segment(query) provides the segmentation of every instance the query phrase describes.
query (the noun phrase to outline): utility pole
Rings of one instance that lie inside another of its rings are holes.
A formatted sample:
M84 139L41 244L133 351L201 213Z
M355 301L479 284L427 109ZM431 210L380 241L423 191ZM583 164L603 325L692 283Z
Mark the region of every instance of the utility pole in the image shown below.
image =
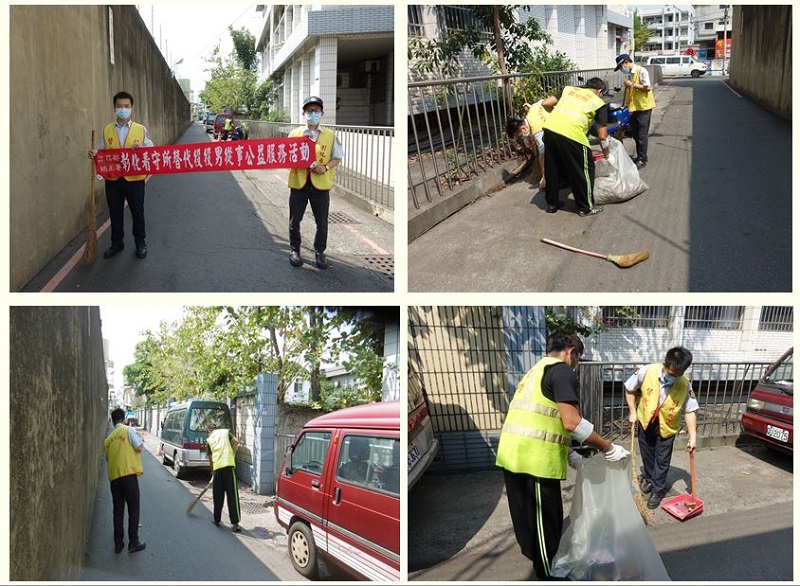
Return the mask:
M723 52L722 75L725 76L726 66L727 40L727 34L728 12L728 8L727 5L724 9L724 25Z

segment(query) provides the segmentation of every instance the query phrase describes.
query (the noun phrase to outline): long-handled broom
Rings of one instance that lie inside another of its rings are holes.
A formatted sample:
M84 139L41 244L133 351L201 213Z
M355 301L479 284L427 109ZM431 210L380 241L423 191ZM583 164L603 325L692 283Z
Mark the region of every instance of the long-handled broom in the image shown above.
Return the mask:
M96 173L94 163L92 160L91 169L91 187L89 213L87 225L87 241L82 258L83 265L90 265L95 261L97 248L96 217L97 213L97 206L95 194L95 177ZM95 148L95 131L92 129L90 150Z
M631 468L631 480L634 493L634 501L645 525L649 525L651 522L651 518L642 494L638 489L635 459L635 435L636 423L631 424L631 446L630 450Z
M649 250L642 251L623 255L602 254L581 249L554 241L547 238L540 238L542 242L571 251L606 260L613 263L621 268L627 268L639 263L649 258Z

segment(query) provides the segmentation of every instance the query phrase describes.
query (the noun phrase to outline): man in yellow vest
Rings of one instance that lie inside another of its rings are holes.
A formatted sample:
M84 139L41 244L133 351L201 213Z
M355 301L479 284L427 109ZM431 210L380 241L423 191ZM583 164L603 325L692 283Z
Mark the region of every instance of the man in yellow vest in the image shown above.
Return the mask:
M575 333L557 332L547 336L547 357L542 359L525 375L514 393L502 429L497 452L496 465L503 468L508 503L516 538L523 554L532 561L536 579L545 580L551 578L551 563L558 549L563 526L563 507L560 482L566 478L567 466L577 467L583 457L570 449L570 440L602 450L610 463L629 456L627 450L604 439L594 431L593 424L582 418L579 410L580 398L575 370L585 348L581 340Z
M341 162L344 155L342 147L333 130L319 125L324 112L322 98L310 96L303 102L302 113L306 124L293 130L289 136L296 137L308 136L315 144L315 157L309 168L291 169L289 175L290 196L289 200L290 222L289 236L290 244L290 264L295 267L302 267L303 261L300 255L301 238L300 225L307 206L310 202L316 225L314 244L316 266L320 269L327 269L329 264L324 253L327 247L328 219L330 200L330 191L334 184L335 169Z
M545 146L543 140L543 132L542 128L547 118L548 111L543 108L541 100L531 105L525 102L526 113L525 118L510 118L506 125L506 132L511 139L520 141L531 150L536 149L540 174L539 188L544 190L546 185L545 174Z
M208 434L207 443L207 451L213 477L213 486L212 490L214 507L213 518L214 525L220 526L222 511L226 495L229 516L233 532L242 532L239 524L241 517L238 489L235 466L235 454L240 444L236 437L228 429L217 429L214 424L210 424L207 429Z
M550 113L543 126L544 134L543 138L547 153L545 165L547 213L555 213L562 205L559 194L562 177L567 180L578 208L578 216L583 217L600 213L603 208L593 204L594 170L594 161L586 134L595 122L598 126L597 133L604 155L609 155L607 132L608 108L601 97L607 86L600 78L590 78L584 87L565 86L559 96L551 96L543 100L542 105Z
M104 444L113 505L113 517L115 552L120 553L124 546L124 515L126 504L128 509L128 552L132 553L144 550L147 545L139 541L140 496L137 476L144 474L140 454L144 448L143 441L134 428L124 425L125 412L121 407L111 411L111 417L114 428L112 432L105 440Z
M629 54L621 54L616 59L616 66L615 71L619 70L626 76L625 83L626 88L624 102L627 106L631 115L631 128L636 146L637 156L633 159L639 169L643 168L647 162L648 137L651 119L651 114L656 105L647 69L634 63Z
M684 374L692 362L692 353L684 347L675 347L668 350L663 363L655 363L641 368L625 382L626 399L629 409L629 421L636 429L643 468L640 484L641 492L649 494L647 505L650 509L658 508L667 491L666 482L672 456L674 440L680 428L681 414L685 413L685 421L689 436L686 448L689 453L696 449L696 414L699 406L689 380ZM637 409L635 396L640 389L641 395Z
M146 174L115 179L106 179L106 198L109 211L111 228L111 245L104 253L104 258L111 258L124 249L124 205L127 200L133 223L132 231L136 246L136 257L143 260L147 255L144 210L145 186ZM145 127L132 121L132 117L134 98L130 93L122 91L117 93L113 98L116 117L116 121L105 126L101 143L94 149L89 151L89 158L93 159L98 149L150 147L154 146Z
M233 114L231 114L230 117L227 117L223 125L223 132L221 136L222 141L228 140L230 134L234 127Z

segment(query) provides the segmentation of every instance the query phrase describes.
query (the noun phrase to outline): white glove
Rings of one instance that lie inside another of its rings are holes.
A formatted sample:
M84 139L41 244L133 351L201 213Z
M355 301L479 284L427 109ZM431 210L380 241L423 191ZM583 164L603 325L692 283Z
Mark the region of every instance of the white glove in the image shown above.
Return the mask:
M625 458L630 455L629 451L622 447L616 444L612 444L612 449L605 453L605 457L608 462L616 462Z
M576 469L582 464L584 458L578 453L574 451L569 453L568 459L568 463L571 468Z

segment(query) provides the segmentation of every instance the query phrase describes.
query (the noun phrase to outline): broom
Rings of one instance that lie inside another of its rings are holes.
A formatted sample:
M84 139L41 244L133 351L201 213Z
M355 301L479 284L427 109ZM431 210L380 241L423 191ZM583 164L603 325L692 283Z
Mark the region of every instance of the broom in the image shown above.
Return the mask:
M94 163L92 160L91 169L91 188L89 214L87 226L87 241L82 258L82 264L89 265L95 261L97 248L96 217L97 213L97 207L95 195L95 177L96 173ZM92 129L90 150L95 148L95 131Z
M631 481L635 492L634 497L634 501L645 525L649 525L651 522L651 518L642 494L637 488L637 479L635 461L635 435L636 423L631 424L631 447L630 451L631 465Z
M573 247L545 238L539 239L545 243L571 251L602 259L607 260L622 268L627 268L639 263L649 258L649 250L640 251L640 252L621 255L604 254L588 251Z
M186 514L189 515L195 506L200 500L207 490L212 486L213 482L213 476L211 480L208 484L199 494L189 505L186 510Z

